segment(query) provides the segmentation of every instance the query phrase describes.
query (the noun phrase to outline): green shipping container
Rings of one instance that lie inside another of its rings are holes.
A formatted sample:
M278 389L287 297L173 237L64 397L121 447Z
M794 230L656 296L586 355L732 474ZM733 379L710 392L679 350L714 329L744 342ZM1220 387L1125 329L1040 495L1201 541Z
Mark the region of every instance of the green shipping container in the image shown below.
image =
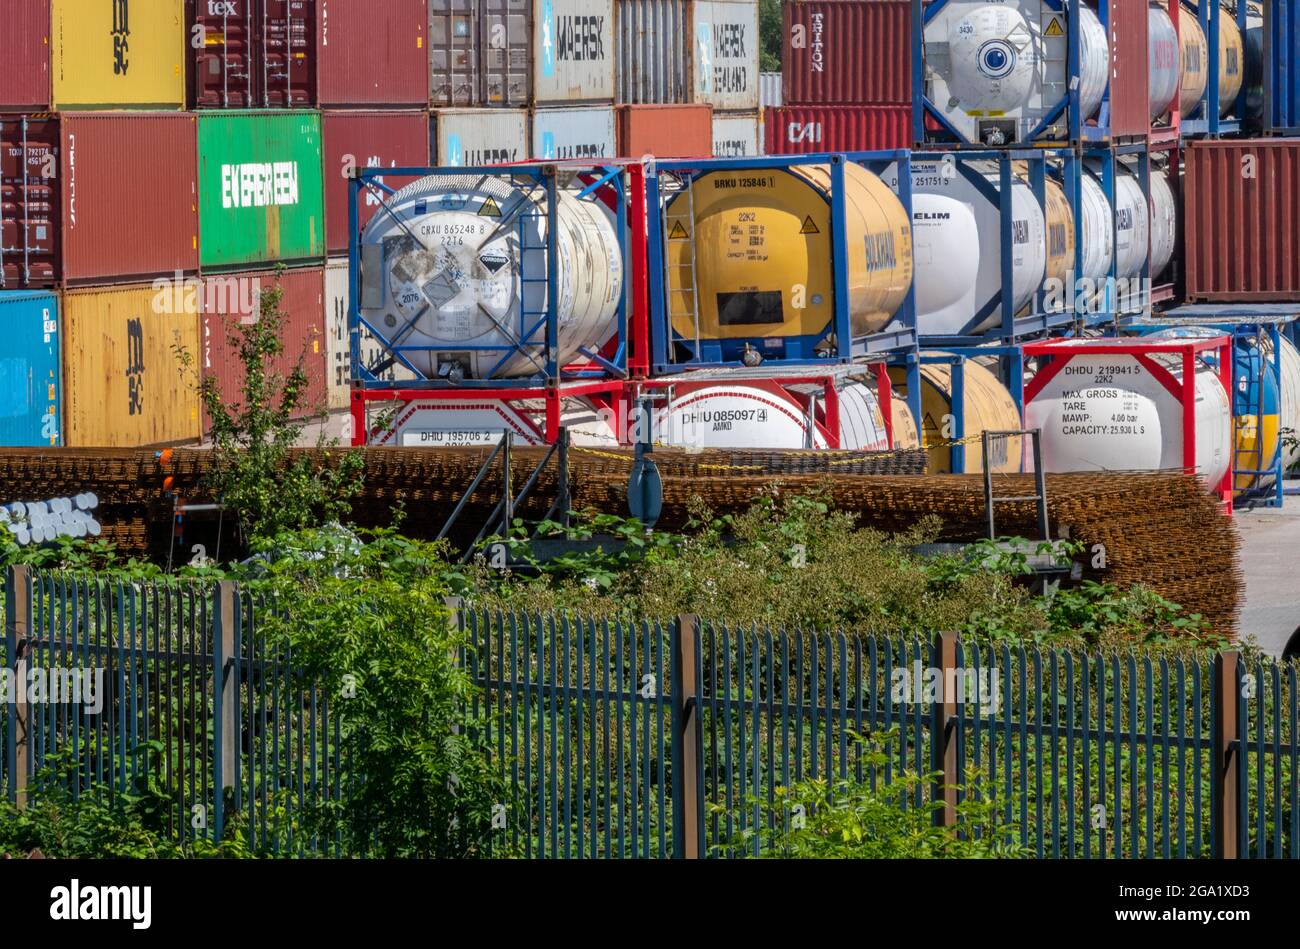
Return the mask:
M318 111L225 111L200 115L198 120L200 212L200 265L206 269L230 269L265 263L310 261L325 257L325 240L321 121Z

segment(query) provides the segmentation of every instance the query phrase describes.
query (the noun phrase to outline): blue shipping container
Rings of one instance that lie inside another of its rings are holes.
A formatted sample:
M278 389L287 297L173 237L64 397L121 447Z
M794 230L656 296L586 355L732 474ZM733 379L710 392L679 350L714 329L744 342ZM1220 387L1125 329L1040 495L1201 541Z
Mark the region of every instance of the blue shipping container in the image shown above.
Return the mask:
M9 291L0 293L0 330L6 342L0 355L0 447L62 446L61 410L62 396L59 332L59 299L52 293Z
M1264 115L1265 125L1275 133L1300 134L1300 0L1269 0L1265 4L1265 73L1264 77L1265 96Z

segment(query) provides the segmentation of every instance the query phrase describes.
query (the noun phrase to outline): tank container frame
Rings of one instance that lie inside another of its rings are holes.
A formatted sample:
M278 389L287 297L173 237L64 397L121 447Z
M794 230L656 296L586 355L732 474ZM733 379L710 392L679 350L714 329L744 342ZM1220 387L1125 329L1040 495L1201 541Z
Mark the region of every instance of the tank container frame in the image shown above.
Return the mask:
M1206 90L1199 109L1192 118L1181 118L1180 133L1183 138L1208 137L1214 138L1239 134L1246 125L1246 108L1247 90L1244 84L1230 114L1225 117L1221 116L1219 55L1222 18L1224 11L1221 6L1222 0L1198 0L1196 17L1206 37L1208 56ZM1244 77L1245 70L1244 51L1247 29L1248 0L1233 0L1236 9L1235 18L1243 39L1243 61L1239 67ZM1181 35L1179 20L1183 16L1192 14L1171 0L1170 7L1179 6L1179 12L1174 21L1181 48ZM1270 88L1271 74L1266 62L1265 67L1265 89ZM1181 98L1181 73L1178 94Z
M1191 473L1196 471L1196 383L1195 362L1202 353L1216 352L1218 360L1218 379L1232 405L1232 339L1226 335L1211 338L1150 341L1129 337L1106 337L1088 341L1086 345L1077 345L1077 341L1062 339L1042 341L1027 344L1022 348L1025 358L1038 360L1038 370L1025 386L1022 406L1031 403L1053 378L1075 357L1101 355L1133 356L1183 407L1183 471ZM1231 516L1233 509L1234 467L1230 464L1218 483L1208 487L1222 504L1224 514ZM1151 360L1150 355L1175 355L1182 359L1182 381L1178 380L1168 371Z
M1264 129L1269 134L1293 137L1300 136L1300 0L1263 0L1264 16Z
M823 153L718 159L687 159L655 162L646 179L649 240L651 373L662 374L695 369L740 368L746 365L735 352L760 346L764 336L726 340L701 340L699 350L686 358L674 358L678 346L694 349L695 341L681 338L673 331L665 275L667 252L664 228L668 179L694 178L710 172L748 170L783 171L800 166L829 165L831 180L829 244L831 249L834 302L833 321L820 333L785 338L786 356L764 359L764 363L806 367L835 363L848 364L864 357L917 348L915 279L894 318L900 327L855 338L852 334L848 298L848 266L846 242L846 204L844 194L844 166L851 161L880 176L894 162L900 170L897 194L911 226L912 216L910 150L833 153ZM818 355L816 347L833 334L835 350L829 355Z

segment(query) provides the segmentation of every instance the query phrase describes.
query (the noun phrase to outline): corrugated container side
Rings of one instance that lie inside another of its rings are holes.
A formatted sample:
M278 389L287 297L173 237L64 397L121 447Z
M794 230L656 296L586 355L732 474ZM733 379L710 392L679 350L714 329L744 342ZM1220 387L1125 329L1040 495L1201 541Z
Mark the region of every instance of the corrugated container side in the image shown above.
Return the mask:
M71 447L132 447L193 442L199 439L199 401L197 392L199 348L196 279L188 287L161 291L147 285L109 290L95 289L68 291L62 297L65 444ZM177 346L194 357L194 373L183 372Z
M759 45L758 4L749 0L693 0L690 7L692 44L693 102L709 104L720 110L744 111L759 109Z
M327 381L330 408L335 410L348 408L350 401L352 368L350 339L348 334L349 266L346 260L329 261L325 274L325 299L327 339ZM382 348L369 332L363 330L360 346L364 365L373 369L381 362ZM389 381L412 381L416 375L403 366L391 366L378 375Z
M787 106L765 110L763 121L766 154L797 154L862 150L896 149L910 147L912 128L911 106Z
M617 36L616 60L617 64L618 100L620 104L668 104L689 102L691 94L689 0L616 0L615 9Z
M760 76L760 106L764 108L769 107L778 107L784 104L783 93L783 78L781 72L762 72Z
M349 174L352 168L424 167L429 164L428 115L423 112L326 112L322 118L322 134L324 158L327 248L330 253L347 252L349 245L348 219L349 213ZM380 207L380 198L374 191L363 191L359 205L362 228L366 225Z
M539 159L571 160L617 157L614 111L613 106L592 106L588 107L536 109L532 114L531 157Z
M912 105L912 0L795 0L783 4L783 105Z
M5 345L0 357L0 447L62 446L62 395L60 353L60 325L58 296L52 293L0 292L0 326L4 327Z
M615 37L613 0L536 0L534 21L533 100L535 104L575 102L613 102L615 95Z
M636 158L651 154L659 159L709 157L712 147L712 111L711 106L692 104L656 105L623 105L618 107L618 144L621 157Z
M1109 128L1112 137L1146 137L1150 131L1149 34L1149 19L1148 4L1141 2L1113 2L1108 5L1111 55L1108 95L1110 102Z
M206 277L203 282L200 326L202 351L201 364L203 379L215 379L227 404L234 407L242 405L241 389L245 379L244 367L238 356L239 326L260 314L260 294L281 287L282 295L279 308L285 317L281 335L284 345L284 353L272 363L273 370L283 378L292 373L301 358L307 371L308 383L295 416L301 418L318 415L328 407L324 286L324 267L285 271L278 276L273 271L241 273ZM212 421L204 410L203 431L210 431Z
M168 113L65 114L62 119L63 280L67 284L128 282L153 276L198 270L198 246L196 120L192 115Z
M428 51L424 40L429 24L428 0L371 0L363 5L350 0L319 0L318 23L319 100L323 107L425 105L428 97Z
M1285 130L1300 129L1300 0L1268 0L1264 3L1265 27L1264 33L1265 53L1265 69L1264 76L1265 98L1264 113L1265 121L1272 129Z
M532 99L533 0L429 0L429 103L435 107L471 107L483 105L526 107Z
M53 287L61 277L62 244L60 170L60 130L58 119L22 116L0 117L0 277L0 288Z
M1187 296L1191 300L1215 302L1295 302L1300 299L1300 138L1239 141L1199 141L1191 143L1186 152L1184 240Z
M0 111L40 111L48 109L51 103L50 0L8 0L5 6L3 27L0 33Z
M435 165L465 166L502 163L524 160L529 149L527 132L528 114L526 110L487 109L471 110L447 109L434 112L431 128L431 154Z
M736 113L715 111L713 114L712 153L715 157L750 157L762 154L762 145L760 112Z
M199 166L200 262L204 268L234 268L266 262L324 259L325 247L320 112L283 111L279 112L211 112L198 117Z
M189 41L191 85L189 101L194 108L304 108L316 105L318 78L318 0L186 0L191 39L202 38L198 46ZM375 74L380 67L372 62L367 74Z
M117 108L178 109L184 108L186 57L190 46L185 32L185 0L155 0L149 3L128 3L123 0L53 0L51 29L53 102L57 109L113 109Z

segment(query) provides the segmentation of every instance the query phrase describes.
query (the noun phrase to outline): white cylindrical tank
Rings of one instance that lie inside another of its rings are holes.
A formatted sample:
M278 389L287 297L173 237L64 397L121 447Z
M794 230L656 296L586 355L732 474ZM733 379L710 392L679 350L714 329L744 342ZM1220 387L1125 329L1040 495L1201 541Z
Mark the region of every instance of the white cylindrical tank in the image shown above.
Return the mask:
M747 449L782 449L827 448L826 440L803 408L776 384L756 380L685 387L673 395L668 405L655 413L655 442L675 447Z
M538 324L546 308L547 219L542 188L530 194L496 176L433 175L411 184L389 199L386 212L376 215L362 237L361 315L393 346L440 346L441 352L405 352L406 358L432 379L456 365L470 379L534 375L545 369L545 327ZM583 347L599 348L615 334L618 303L624 291L623 264L612 213L597 200L577 198L580 180L560 191L557 205L559 364L571 362Z
M912 166L913 208L913 238L918 332L923 335L979 334L1001 324L1002 314L998 301L1002 284L1001 217L998 200L999 170L995 162L958 162L950 159L937 161L915 161ZM1011 190L1013 223L1012 254L1014 312L1021 312L1044 279L1048 246L1045 215L1027 182L1013 173ZM897 187L897 166L890 166L882 176L888 185ZM983 313L982 321L968 329L972 320Z
M1080 351L1025 406L1025 422L1027 429L1042 429L1043 469L1049 472L1178 469L1183 468L1183 405L1132 354L1087 355L1088 340L1073 341ZM1218 485L1231 464L1233 439L1232 406L1215 369L1198 360L1195 384L1196 469L1209 485ZM1177 379L1181 379L1181 357L1154 356Z
M1082 183L1083 276L1095 289L1095 294L1080 293L1090 306L1099 303L1105 288L1114 255L1117 280L1130 280L1140 276L1148 252L1151 221L1151 210L1136 176L1122 163L1116 163L1115 186L1115 208L1113 212L1101 184L1099 165L1088 161Z
M1150 273L1153 280L1161 276L1173 259L1177 237L1177 202L1169 182L1167 169L1152 167L1150 176L1151 186L1151 260Z
M1157 119L1169 111L1177 92L1181 62L1178 38L1167 10L1153 3L1149 8L1149 92L1152 120Z
M1288 470L1300 462L1300 352L1287 336L1283 335L1281 339L1280 367L1281 373L1280 405L1282 433L1282 447L1284 466ZM1265 347L1271 354L1271 341Z
M1069 93L1071 78L1068 74L1068 19L1064 11L1054 10L1040 0L952 0L924 26L924 44L927 96L944 117L970 140L998 146L1023 141ZM1109 46L1104 29L1093 10L1083 6L1079 87L1083 119L1093 116L1101 105L1109 75Z
M883 451L888 450L890 446L877 392L863 382L853 381L838 391L839 405L840 449ZM896 441L900 432L898 416L893 419Z

